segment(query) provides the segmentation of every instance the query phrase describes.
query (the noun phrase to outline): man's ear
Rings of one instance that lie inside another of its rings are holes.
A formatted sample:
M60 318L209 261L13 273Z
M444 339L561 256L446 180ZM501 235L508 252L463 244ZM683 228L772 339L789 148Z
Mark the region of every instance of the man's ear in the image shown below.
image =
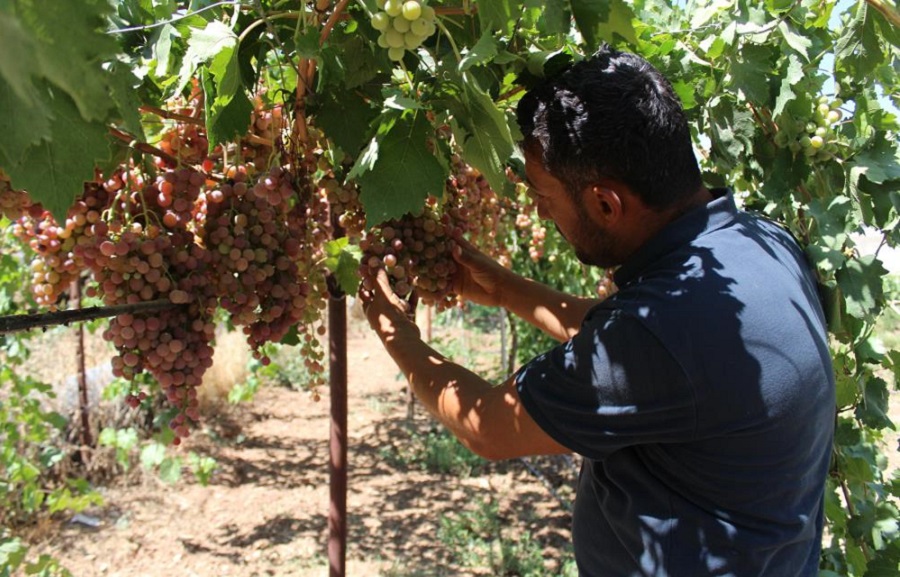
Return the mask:
M588 211L590 217L607 226L611 225L617 222L621 219L623 212L623 199L615 189L600 185L593 185L586 191L586 200L585 207Z

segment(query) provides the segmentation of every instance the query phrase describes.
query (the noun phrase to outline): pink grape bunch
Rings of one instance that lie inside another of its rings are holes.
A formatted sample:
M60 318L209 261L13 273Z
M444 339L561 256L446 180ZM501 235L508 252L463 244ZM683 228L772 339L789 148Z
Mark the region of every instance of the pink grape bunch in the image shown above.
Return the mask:
M33 204L30 197L26 191L13 189L10 180L0 169L0 218L6 218L13 221L18 219L27 213L40 211L40 207Z
M261 98L257 98L254 105L249 132L241 141L241 155L245 163L252 163L257 170L264 171L268 166L278 143L281 139L284 131L287 127L287 122L281 105L266 105Z
M408 214L398 219L392 219L369 230L360 243L363 254L359 270L363 285L367 290L374 287L374 280L379 270L384 269L389 277L393 291L400 297L408 297L416 287L424 302L433 302L440 310L455 305L454 282L458 267L451 253L461 232L452 222L448 215L440 215L434 207L437 202L432 202L418 215Z
M101 223L101 213L109 207L112 199L104 187L95 182L85 183L82 195L70 207L65 222L60 226L49 211L39 210L36 217L31 211L19 217L13 227L13 235L29 245L35 256L30 265L32 270L32 294L39 305L54 309L61 295L67 291L72 281L78 279L85 267L81 251L84 246L93 242L96 227Z
M269 361L260 347L267 342L279 342L295 324L310 327L319 317L325 301L326 290L323 271L315 265L322 259L321 249L324 232L314 225L315 209L305 202L292 173L281 167L273 167L252 184L242 173L235 179L207 192L205 196L206 209L202 235L212 257L210 280L220 298L220 306L230 313L232 321L243 329L255 357L265 363ZM321 354L314 351L314 335L306 334L305 344L309 346L309 369L321 374Z
M545 256L546 228L539 219L532 216L533 210L528 212L521 212L516 215L515 226L519 229L524 231L527 236L527 244L529 256L532 261L536 262Z
M209 144L204 128L193 123L175 122L168 130L163 133L157 145L159 149L177 159L178 164L174 165L168 160L160 158L157 163L160 168L174 168L185 165L201 165L207 157Z
M179 306L148 314L124 314L113 318L102 336L115 346L117 353L112 360L113 374L130 380L145 369L157 380L169 403L177 412L171 425L177 440L188 435L189 425L199 418L195 390L201 383L203 374L212 364L215 325L212 318L218 298L206 279L211 259L208 251L197 242L191 219L192 211L201 191L197 172L189 169L166 171L138 191L122 185L122 179L111 179L105 184L116 191L116 209L108 219L94 223L89 237L93 241L82 245L79 252L95 283L87 292L101 297L106 305L130 304L165 299Z
M361 237L365 229L366 221L365 213L359 197L359 190L355 183L349 182L341 183L330 170L318 181L319 192L321 196L329 205L333 220L343 231L348 238L357 239Z
M209 143L207 135L201 121L203 113L203 94L198 82L194 81L192 85L190 94L187 98L179 97L170 101L167 106L169 111L179 116L197 120L190 121L180 120L164 120L165 129L159 136L156 146L165 153L175 158L178 163L174 164L170 160L161 157L155 158L156 166L162 170L178 168L185 165L199 165L207 159ZM209 164L203 168L208 171Z
M511 258L506 244L508 215L511 207L510 201L497 195L486 179L478 170L464 162L458 155L453 155L451 160L452 172L446 183L444 206L444 212L450 216L451 222L462 230L471 243L505 266L511 266Z

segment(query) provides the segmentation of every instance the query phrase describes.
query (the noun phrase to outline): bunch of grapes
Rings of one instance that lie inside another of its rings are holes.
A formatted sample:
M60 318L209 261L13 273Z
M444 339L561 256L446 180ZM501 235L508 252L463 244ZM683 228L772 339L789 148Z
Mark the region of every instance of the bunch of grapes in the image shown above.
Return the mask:
M178 305L155 313L118 315L102 335L115 346L117 353L112 360L113 374L130 379L145 369L156 379L177 414L171 425L179 440L188 434L188 424L197 420L196 388L212 362L214 328L213 315L218 297L207 281L211 259L209 252L197 242L192 216L206 178L188 167L164 172L145 185L143 176L119 174L107 180L101 188L114 194L106 219L94 222L84 236L77 253L91 272L94 283L87 292L102 298L106 305L133 304L164 299Z
M601 299L605 299L611 296L617 292L617 286L615 285L614 276L615 268L606 268L604 274L598 282L596 289L597 296Z
M787 146L795 153L802 153L813 162L827 162L837 155L842 145L841 136L836 129L843 118L843 112L841 108L843 101L839 99L832 100L826 95L820 96L809 121L799 121L796 130L797 138L791 138L785 130L779 131L775 137L775 143L779 146Z
M59 225L50 212L41 210L36 217L27 212L18 218L13 227L14 235L29 246L36 255L31 263L32 275L32 292L37 304L53 309L60 297L74 280L78 279L85 266L81 250L90 243L97 228L101 224L101 213L109 207L112 200L105 188L97 182L85 183L82 194L68 211L65 223Z
M371 20L372 27L381 32L377 40L379 46L387 49L389 58L394 61L400 61L403 57L406 50L413 51L426 39L434 34L436 30L434 9L419 0L376 0L380 11L374 14Z
M449 215L451 223L465 233L471 243L505 266L510 266L511 260L505 241L507 217L511 207L509 199L499 197L490 186L487 180L478 170L464 162L457 154L452 159L452 173L447 182L446 187L444 212Z
M815 121L807 123L806 129L809 134L800 138L800 145L806 155L818 161L828 161L838 152L839 140L834 127L841 121L843 114L840 108L843 102L839 99L829 102L828 96L821 96L814 113Z
M26 191L13 189L10 181L0 169L0 218L4 217L10 220L16 220L25 214L32 212L33 203Z
M174 122L172 127L162 133L161 138L157 145L159 149L178 160L178 164L174 166L168 161L160 158L158 164L162 168L172 168L186 164L193 165L200 165L207 157L209 143L204 129L196 124L181 122Z
M207 160L209 141L201 121L203 110L203 94L196 80L187 99L180 97L175 99L169 103L168 109L178 117L184 117L184 120L165 120L166 129L162 132L156 145L161 150L176 159L177 163L173 164L169 159L157 158L156 163L160 169L174 169L186 164L193 165L198 165ZM208 162L204 169L210 168Z
M318 184L320 196L330 205L332 215L347 237L353 239L359 239L365 228L366 220L365 213L359 197L359 191L355 183L349 182L341 183L329 169L319 180Z
M253 164L257 170L262 171L268 167L275 149L275 143L281 140L283 132L287 126L282 106L278 105L266 107L261 98L256 98L254 110L251 115L250 133L241 140L241 155L245 162Z
M202 235L212 257L211 283L221 297L220 304L231 316L236 325L243 326L254 355L265 363L267 359L260 348L264 343L281 340L291 328L299 323L309 324L318 318L325 295L324 276L311 264L320 261L323 235L311 218L318 214L305 202L301 202L301 193L292 173L280 167L273 167L252 185L243 175L205 194L206 209Z
M364 287L370 289L374 287L374 279L380 269L384 269L390 278L392 290L400 297L408 297L414 288L421 288L423 300L435 302L439 309L455 305L454 278L458 266L451 256L451 252L461 231L453 225L448 215L440 216L435 208L436 202L433 198L420 215L407 214L398 219L392 219L369 230L360 244L363 254L359 270Z
M533 207L531 211L521 212L516 215L515 226L521 230L526 231L529 256L532 261L537 262L545 255L546 228L539 219L532 217Z

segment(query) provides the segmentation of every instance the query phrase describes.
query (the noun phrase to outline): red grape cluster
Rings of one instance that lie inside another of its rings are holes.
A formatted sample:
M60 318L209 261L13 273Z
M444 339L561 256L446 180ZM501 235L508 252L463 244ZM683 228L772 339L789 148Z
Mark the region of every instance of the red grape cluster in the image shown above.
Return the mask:
M222 169L224 177L219 183L211 173L224 151L208 156L205 129L196 121L202 111L202 95L196 87L189 98L174 102L164 116L169 127L155 145L169 157L156 161L156 176L123 167L110 176L85 185L85 191L70 210L65 225L58 226L48 212L20 217L15 232L35 250L33 291L39 303L52 307L72 281L87 269L93 279L86 292L110 306L168 299L174 305L159 312L122 314L112 319L104 335L118 351L112 362L114 375L130 379L147 370L158 382L177 415L170 424L179 439L187 435L190 424L198 419L196 387L212 361L215 311L221 306L243 330L256 357L266 364L263 344L282 340L295 326L313 387L322 383L324 355L319 344L319 321L327 300L323 249L331 234L329 201L318 187L317 154L311 147L289 168L266 168L277 155L292 155L279 147L285 125L281 107L256 107L250 132L234 152L235 160L251 162ZM4 209L26 208L6 179L0 180L0 200ZM333 200L346 206L344 222L351 224L347 215L353 199L340 192ZM142 401L139 393L126 397L131 405ZM323 138L310 126L314 141Z
M267 107L261 99L257 97L254 110L251 116L250 133L241 141L241 155L245 162L251 163L259 170L265 170L269 165L275 149L275 143L280 141L286 125L286 119L283 114L283 108L279 105Z
M364 210L359 197L359 191L356 185L351 182L342 183L334 176L333 172L329 171L318 182L320 194L330 207L335 222L340 226L346 236L351 239L357 239L361 237L365 229L366 219Z
M178 160L178 166L187 164L192 165L200 165L207 157L209 143L204 129L196 124L181 122L176 122L170 129L163 133L157 145L159 149ZM159 159L160 168L175 168L168 160Z
M298 322L310 320L310 313L317 312L317 307L309 305L311 300L321 296L323 287L308 265L316 260L317 245L307 237L306 204L299 202L298 190L291 173L279 167L273 167L253 185L241 178L206 193L206 218L202 234L212 257L211 281L221 298L220 305L230 313L234 324L243 326L255 355L263 360L260 346L266 342L279 341Z
M109 207L111 198L104 187L97 183L86 183L82 195L69 210L64 225L59 225L49 211L38 210L34 216L31 211L18 218L13 227L14 234L34 251L36 258L31 261L32 277L32 292L38 304L53 309L61 294L67 290L72 281L78 279L85 266L81 250L91 242L96 227L101 225L101 213Z
M6 217L10 220L16 220L24 214L32 211L32 201L26 191L13 189L9 179L0 170L0 218ZM36 205L34 209L40 209Z
M363 254L359 271L365 288L373 288L374 278L380 269L387 270L392 288L398 296L407 297L414 288L418 288L423 301L435 303L440 308L446 308L455 304L454 281L457 265L450 254L461 231L455 227L448 215L438 215L433 202L419 215L408 214L398 219L392 219L369 230L360 244Z
M519 229L525 231L528 236L527 240L529 256L531 260L537 262L545 255L546 228L538 218L534 218L530 215L535 211L533 206L530 211L525 212L521 212L516 215L515 226Z
M614 278L615 268L608 268L604 270L604 274L598 282L596 293L600 299L605 299L616 293L618 289L615 283Z
M510 206L509 200L498 196L490 186L486 178L475 168L467 164L455 154L452 158L453 171L446 184L445 212L449 215L453 224L463 230L470 242L505 266L511 266L511 260L505 240L507 234L506 227L507 216Z

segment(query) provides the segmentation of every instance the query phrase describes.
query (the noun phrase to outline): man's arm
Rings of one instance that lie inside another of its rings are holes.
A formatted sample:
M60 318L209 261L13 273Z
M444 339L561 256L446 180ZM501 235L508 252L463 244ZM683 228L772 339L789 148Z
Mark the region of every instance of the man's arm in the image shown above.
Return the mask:
M456 291L463 298L483 305L503 307L561 342L568 340L577 333L588 310L601 300L573 296L556 290L543 284L521 276L503 267L462 239L454 256L460 268Z
M394 295L389 286L387 277L382 271L373 290L364 295L367 318L388 352L406 377L419 401L455 435L465 447L486 458L497 460L529 455L567 453L571 451L556 442L535 423L522 405L512 378L499 386L494 386L476 374L448 360L421 340L418 327L406 317L406 303Z

